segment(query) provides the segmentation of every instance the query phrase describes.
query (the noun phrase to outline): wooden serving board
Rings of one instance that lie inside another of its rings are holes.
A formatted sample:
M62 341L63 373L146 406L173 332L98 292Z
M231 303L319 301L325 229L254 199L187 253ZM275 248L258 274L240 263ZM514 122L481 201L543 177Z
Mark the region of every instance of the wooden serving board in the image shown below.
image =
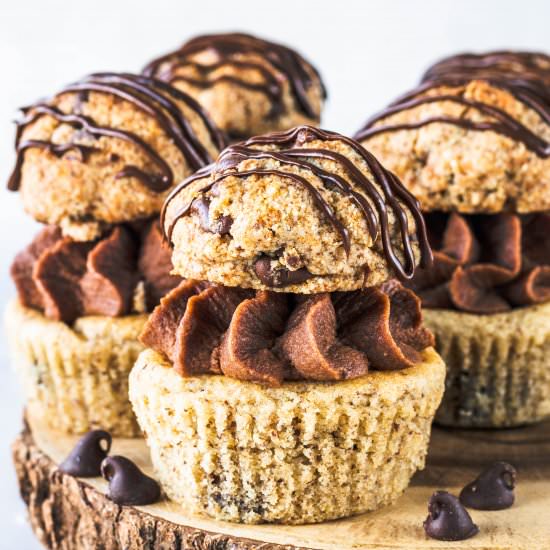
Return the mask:
M550 548L550 422L531 427L501 431L446 430L434 428L427 468L415 477L411 486L396 504L379 511L347 519L315 525L297 526L270 525L248 526L215 521L207 518L188 515L182 507L167 501L155 505L139 507L119 507L106 497L107 484L101 479L79 480L60 473L56 466L69 452L78 438L60 434L44 428L40 423L31 419L26 422L24 430L12 447L22 495L28 506L31 525L43 544L54 549L110 549L277 550L313 549L317 550L406 549L546 550ZM493 460L505 460L515 465L519 470L516 503L511 509L498 512L470 511L480 530L479 535L466 541L449 543L432 540L425 536L421 523L426 518L428 497L439 488L456 493ZM127 455L151 476L152 470L144 440L138 439L115 439L111 453Z

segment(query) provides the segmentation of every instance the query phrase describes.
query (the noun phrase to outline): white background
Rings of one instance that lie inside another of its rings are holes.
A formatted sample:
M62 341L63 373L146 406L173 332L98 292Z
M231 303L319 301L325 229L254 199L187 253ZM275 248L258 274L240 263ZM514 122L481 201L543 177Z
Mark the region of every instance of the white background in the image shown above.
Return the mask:
M416 82L427 65L441 56L460 51L502 48L520 48L550 51L550 0L401 0L369 1L335 0L210 1L160 0L81 0L63 1L41 0L0 0L0 182L4 185L13 165L13 124L17 107L54 92L58 87L92 71L107 70L138 71L151 57L166 52L196 33L238 30L248 31L295 47L320 69L329 90L329 100L323 119L323 127L352 134L367 117ZM20 428L22 404L15 378L8 366L7 343L1 339L0 393L0 549L27 550L39 548L24 521L24 510L18 499L9 453L10 442ZM0 209L0 306L15 294L7 274L13 254L29 241L37 226L23 212L16 194L1 190Z

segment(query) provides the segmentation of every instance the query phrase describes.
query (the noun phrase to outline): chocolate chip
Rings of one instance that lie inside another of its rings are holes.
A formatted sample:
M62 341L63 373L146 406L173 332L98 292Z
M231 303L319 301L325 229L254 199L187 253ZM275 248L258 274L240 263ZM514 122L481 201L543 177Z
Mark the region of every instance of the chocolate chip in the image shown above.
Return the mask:
M101 465L101 474L109 483L109 488L108 497L117 504L122 505L141 505L152 504L160 499L160 486L155 480L146 475L130 460L122 456L112 456L104 459Z
M514 502L514 490L516 479L516 469L511 465L504 462L495 462L481 473L476 479L464 487L460 494L460 500L462 504L468 507L480 510L499 510L508 508L512 506Z
M263 284L270 287L277 288L283 287L295 284L299 284L309 279L314 276L304 267L293 271L283 268L279 268L273 269L271 265L271 258L264 255L257 259L254 265L255 273Z
M305 144L316 139L315 133L306 127L304 127L304 128L300 130L296 136L295 142L297 146Z
M451 541L465 540L475 535L479 532L478 526L473 523L472 519L457 497L445 491L437 491L431 497L428 504L429 514L423 525L426 533L430 537L438 540Z
M298 269L301 265L302 261L300 257L297 255L290 254L285 258L287 265L293 269Z
M210 225L209 216L210 200L206 197L201 195L193 201L191 208L191 212L198 216L200 225L203 230L213 233L224 235L228 234L233 223L233 218L230 216L222 216L211 224Z
M212 226L211 231L220 235L224 235L229 234L231 228L234 220L231 216L225 215L216 220Z
M96 477L101 475L101 466L102 462L107 456L111 446L112 440L111 435L107 432L103 430L94 430L88 432L81 438L68 456L59 466L59 470L69 475L81 477Z
M192 202L191 209L192 214L198 215L200 227L206 231L210 231L209 218L209 213L210 201L205 197L201 195Z

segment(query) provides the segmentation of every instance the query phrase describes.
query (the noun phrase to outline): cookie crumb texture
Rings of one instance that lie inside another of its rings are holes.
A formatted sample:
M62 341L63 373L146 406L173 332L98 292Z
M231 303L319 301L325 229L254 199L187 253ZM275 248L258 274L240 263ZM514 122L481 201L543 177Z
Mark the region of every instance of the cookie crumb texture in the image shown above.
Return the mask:
M89 77L68 87L50 99L24 110L24 117L18 126L17 146L18 161L10 182L10 190L20 190L25 210L38 221L60 226L64 234L78 240L94 240L104 231L106 225L146 218L159 212L167 192L173 185L213 159L222 145L218 134L200 108L192 99L164 84L129 75L107 74Z
M280 388L269 388L220 376L205 376L183 379L153 350L144 350L130 375L130 397L139 422L146 435L157 477L169 498L183 504L191 513L204 513L217 519L245 523L274 522L292 524L319 522L361 513L392 503L405 489L415 471L424 467L432 420L442 395L445 367L438 355L430 348L425 353L425 363L399 372L372 373L360 379L335 384L313 383L289 383Z
M454 210L465 213L496 213L504 210L525 213L550 209L550 159L548 155L548 144L550 140L550 126L541 115L513 96L510 92L483 81L474 80L462 86L439 86L414 95L414 99L436 97L443 99L422 102L416 106L405 108L406 102L402 103L403 110L380 119L357 134L356 138L377 156L386 167L394 172L421 203L426 211L440 210L447 211ZM540 156L520 141L491 130L484 131L468 129L457 124L438 122L424 123L430 119L445 118L479 124L485 123L498 124L499 119L463 103L451 99L481 104L487 109L497 109L512 120L522 125L535 136L532 140L546 144L546 156ZM413 128L388 130L402 125L412 125Z
M102 317L98 316L79 318L71 328L65 323L48 320L40 312L21 306L17 300L8 305L6 313L6 327L14 366L23 380L29 413L37 418L42 418L53 429L76 434L99 428L109 431L113 436L132 437L139 435L140 431L128 399L128 375L139 353L144 347L138 342L138 336L146 320L147 315L135 315L118 318Z
M424 321L436 337L436 348L447 365L446 391L435 421L447 426L466 427L510 427L537 422L550 416L550 303L489 315L480 315L447 310L424 309Z
M326 93L321 78L316 69L294 50L253 36L239 33L199 36L186 43L179 49L153 61L144 69L144 73L168 82L196 99L208 112L218 126L234 138L244 138L276 130L282 130L301 124L318 124Z
M172 258L174 272L191 279L206 280L224 285L308 294L322 292L349 291L380 284L397 274L397 268L410 272L421 259L423 222L415 199L409 196L399 182L356 142L338 134L305 126L253 138L247 142L227 148L207 172L199 172L181 184L166 201L163 227L174 247ZM287 273L289 280L283 289L267 285L258 272L258 261L266 261L268 273ZM223 231L218 230L220 220L231 220ZM308 276L293 283L300 269Z

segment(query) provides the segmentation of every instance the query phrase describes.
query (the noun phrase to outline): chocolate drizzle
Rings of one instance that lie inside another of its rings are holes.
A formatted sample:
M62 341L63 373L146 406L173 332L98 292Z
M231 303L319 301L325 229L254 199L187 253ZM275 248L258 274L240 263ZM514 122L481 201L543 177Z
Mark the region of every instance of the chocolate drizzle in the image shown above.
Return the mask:
M46 149L60 158L67 150L75 149L81 153L80 161L85 161L89 155L100 150L98 147L90 147L75 143L60 144L38 140L22 140L26 128L45 116L51 117L60 123L68 124L94 138L106 137L124 140L137 146L156 168L156 172L147 172L135 165L126 165L115 177L135 177L154 192L163 192L174 184L174 176L171 168L160 153L134 132L111 127L98 125L91 117L80 114L82 103L87 100L90 92L110 95L130 103L156 121L176 146L188 163L192 170L196 170L209 163L212 159L180 109L177 102L182 102L199 116L205 125L214 144L219 148L223 148L223 139L198 103L186 94L161 81L146 77L127 74L97 73L63 89L50 100L23 109L24 117L18 124L16 143L17 160L15 168L8 182L8 189L15 191L19 188L25 150L32 148ZM68 113L61 111L54 103L63 94L74 93L78 94L79 101L73 112Z
M238 289L190 280L186 280L162 299L145 326L141 336L142 342L160 353L171 362L175 370L184 377L206 374L220 374L277 387L285 380L315 380L322 381L350 379L365 375L370 368L382 370L398 370L411 367L422 361L422 350L434 344L433 335L423 327L419 299L395 280L380 287L345 293L327 293L303 296L275 292Z
M172 83L183 81L197 87L208 88L221 81L230 82L238 86L265 94L272 102L271 116L278 116L283 110L282 86L276 72L282 73L288 81L298 106L306 116L317 120L318 115L306 94L313 83L312 74L318 79L324 99L326 92L319 73L296 52L290 48L243 33L230 33L199 36L187 42L179 49L152 61L144 69L144 74ZM233 75L222 75L213 79L209 79L209 74L224 66L230 66L243 69L254 69L262 75L263 83L252 83ZM215 51L219 61L209 64L203 64L193 59L196 54L208 50ZM258 55L274 69L268 70L265 64L258 61L246 60L238 60L241 55ZM199 79L181 74L181 69L190 66L203 78Z
M452 124L468 130L479 131L492 131L522 143L539 157L547 159L550 155L550 145L547 140L536 134L501 108L479 101L475 101L464 97L469 84L476 80L488 82L491 86L507 91L527 107L535 111L545 123L550 124L550 88L548 84L549 65L537 65L534 60L538 54L506 52L497 52L483 56L464 55L445 60L428 70L421 83L417 88L405 94L389 105L386 109L370 118L355 136L359 142L381 134L395 131L420 128L433 123ZM472 120L463 115L457 117L447 116L433 116L406 123L394 123L384 120L394 115L429 103L452 102L477 111L486 117L483 121ZM428 93L443 87L458 88L457 93L442 92ZM522 72L511 63L526 67L526 71Z
M329 189L336 189L350 199L359 208L374 242L380 237L387 261L400 279L410 279L415 271L416 264L408 228L407 208L413 216L421 252L421 266L428 267L431 261L431 253L427 240L424 223L417 200L406 190L392 173L386 170L372 155L356 142L339 134L307 126L301 126L290 130L252 138L245 142L228 147L223 151L215 164L205 168L183 182L174 189L165 202L161 216L161 225L165 231L167 239L171 242L174 228L179 219L190 214L195 197L175 213L168 228L165 227L166 211L173 198L195 181L209 177L209 181L197 191L198 195L207 193L215 186L228 177L245 178L252 176L272 175L289 180L306 189L318 210L339 235L346 253L350 252L350 240L348 230L336 216L333 210L317 189L305 178L289 170L285 170L284 165L297 167L312 173ZM339 141L350 147L366 163L374 178L374 183L345 156L328 148L303 148L304 144L315 140L324 141ZM390 207L399 225L403 245L404 265L399 259L391 242L389 229L388 206ZM244 160L274 159L282 165L276 169L254 169L238 171L239 164ZM362 192L356 191L349 181L336 173L319 167L308 159L328 159L336 163ZM263 146L270 147L268 151L257 148ZM273 152L273 146L279 148ZM382 194L376 187L382 188Z
M506 77L550 82L550 56L540 52L507 51L503 50L477 54L467 53L450 56L439 61L430 67L423 76L422 81L431 81L449 77L459 74L468 74L472 76L483 76L489 73L508 76Z
M513 308L550 301L550 247L548 243L548 235L550 231L550 215L545 213L525 215L506 214L465 216L458 214L429 213L425 216L431 245L434 250L434 265L432 270L419 269L408 285L421 297L424 307L452 309L481 314L487 314L507 311Z

